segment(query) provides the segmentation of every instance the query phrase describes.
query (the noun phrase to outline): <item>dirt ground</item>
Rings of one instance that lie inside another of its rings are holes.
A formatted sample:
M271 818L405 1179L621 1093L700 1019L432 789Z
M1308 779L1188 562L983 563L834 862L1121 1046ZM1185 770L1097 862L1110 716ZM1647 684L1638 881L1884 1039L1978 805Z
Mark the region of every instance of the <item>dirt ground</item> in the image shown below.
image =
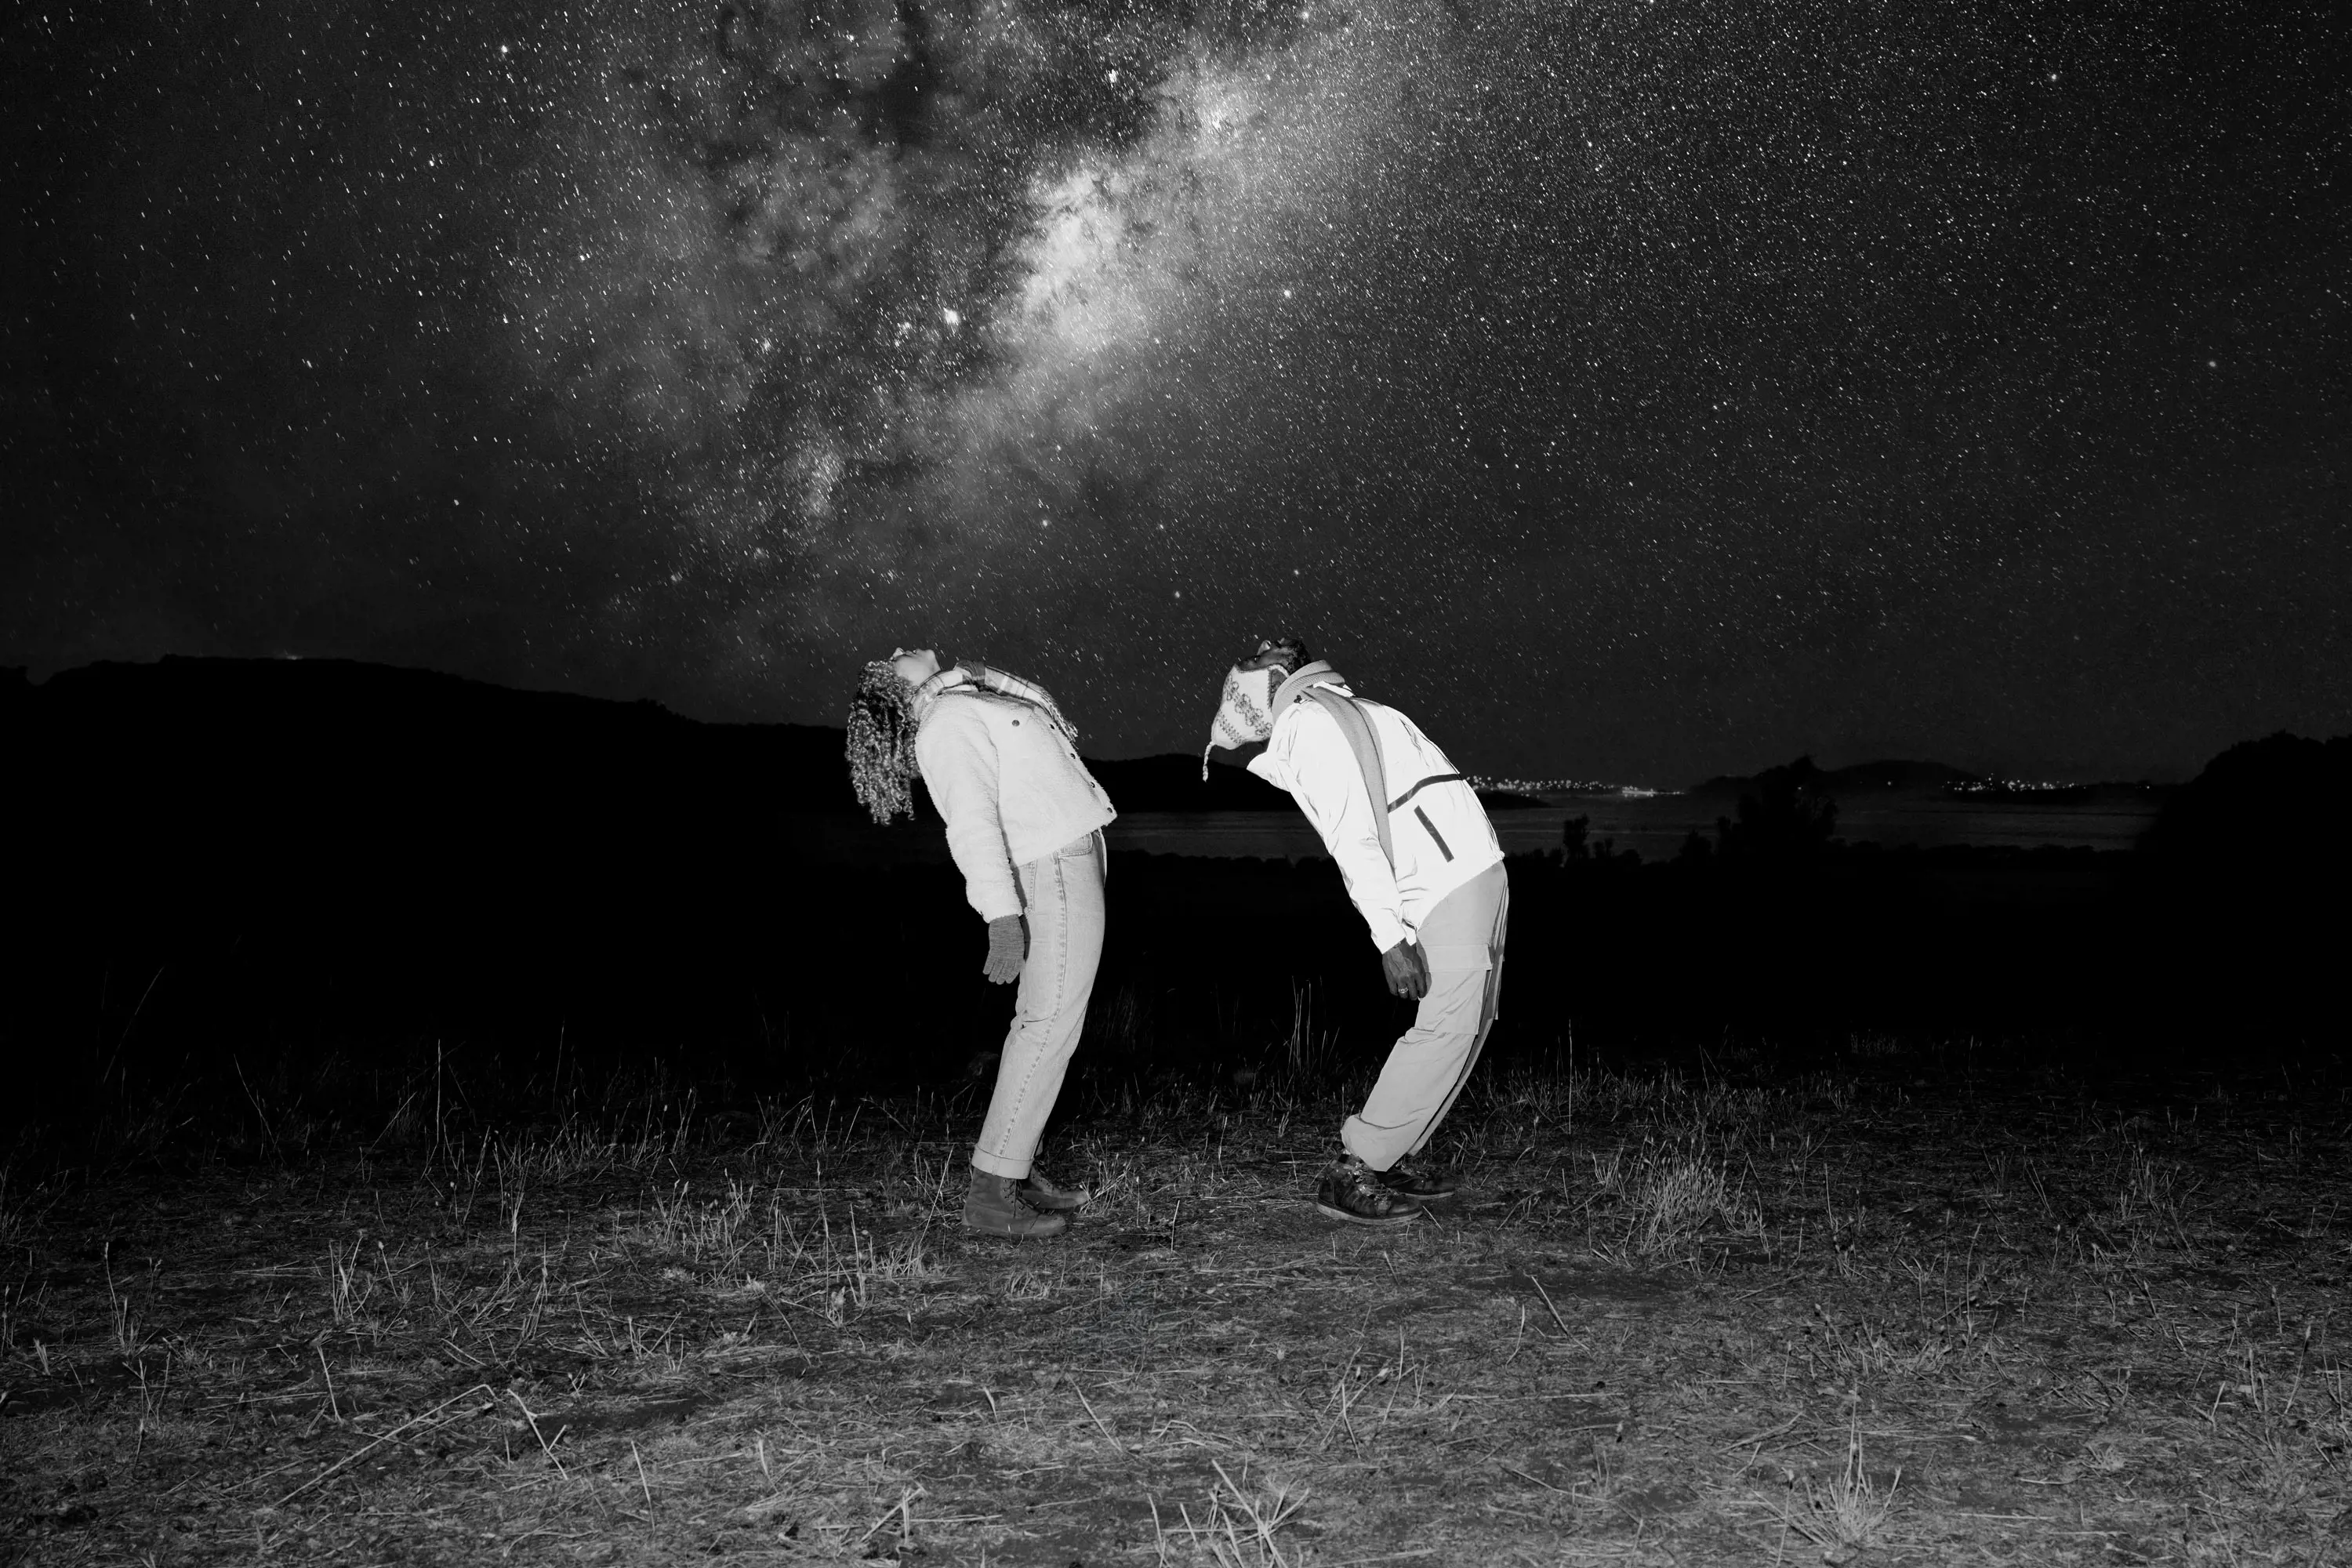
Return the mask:
M1046 1166L1096 1194L1066 1238L1015 1244L968 1235L958 1223L971 1099L800 1102L709 1125L686 1116L464 1132L411 1110L366 1142L267 1127L262 1155L14 1175L0 1194L0 1560L12 1563L875 1561L1015 1564L2318 1563L2352 1562L2352 1403L2338 1332L2352 1257L2352 1108L2343 1091L2202 1087L2114 1094L1921 1077L1896 1045L1857 1041L1850 1072L1805 1078L1487 1074L1437 1144L1467 1185L1444 1212L1391 1233L1332 1225L1306 1202L1340 1101L1178 1089L1057 1130Z

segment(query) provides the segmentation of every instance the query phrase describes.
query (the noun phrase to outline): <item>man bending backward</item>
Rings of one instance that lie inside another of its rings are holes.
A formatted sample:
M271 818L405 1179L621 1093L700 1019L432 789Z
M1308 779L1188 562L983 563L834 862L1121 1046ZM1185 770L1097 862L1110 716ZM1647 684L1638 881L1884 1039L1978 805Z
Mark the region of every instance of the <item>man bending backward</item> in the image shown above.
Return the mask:
M1287 637L1265 642L1227 674L1209 749L1265 747L1246 763L1251 772L1288 791L1321 836L1368 927L1391 994L1420 1001L1414 1026L1396 1041L1367 1102L1340 1129L1341 1152L1320 1176L1317 1207L1332 1218L1370 1226L1401 1225L1457 1188L1453 1177L1416 1160L1465 1084L1496 1015L1509 900L1502 851L1472 785L1407 716L1357 697L1329 663L1312 661L1303 643Z

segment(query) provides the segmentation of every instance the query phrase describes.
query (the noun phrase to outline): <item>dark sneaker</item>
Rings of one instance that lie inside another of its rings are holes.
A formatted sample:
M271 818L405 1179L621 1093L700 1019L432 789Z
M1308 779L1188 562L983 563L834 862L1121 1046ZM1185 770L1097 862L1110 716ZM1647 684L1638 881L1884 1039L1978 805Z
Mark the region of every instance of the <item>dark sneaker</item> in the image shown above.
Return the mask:
M1420 1203L1411 1196L1391 1191L1381 1183L1380 1177L1359 1159L1349 1154L1338 1160L1325 1170L1318 1184L1316 1207L1326 1215L1349 1223L1373 1226L1391 1226L1407 1224L1423 1212Z
M1459 1180L1449 1172L1423 1164L1410 1156L1399 1161L1388 1170L1377 1173L1377 1178L1390 1192L1408 1196L1425 1204L1453 1198L1459 1190Z
M1089 1200L1090 1194L1083 1189L1064 1189L1040 1173L1033 1170L1032 1173L1020 1181L1016 1189L1019 1199L1033 1208L1047 1211L1072 1211L1079 1208Z
M1040 1212L1022 1202L1015 1193L1016 1183L1011 1178L989 1177L976 1172L964 1205L963 1217L966 1227L982 1233L1020 1238L1042 1238L1060 1235L1070 1224L1066 1214Z

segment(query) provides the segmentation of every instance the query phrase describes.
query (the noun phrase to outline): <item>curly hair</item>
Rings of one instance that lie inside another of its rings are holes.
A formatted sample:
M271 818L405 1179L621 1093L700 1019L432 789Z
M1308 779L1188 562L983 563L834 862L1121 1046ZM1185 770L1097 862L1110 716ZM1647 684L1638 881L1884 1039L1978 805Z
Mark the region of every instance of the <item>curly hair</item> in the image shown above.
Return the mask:
M914 816L910 784L919 772L914 752L916 731L911 710L914 687L886 660L866 663L847 718L845 751L854 792L877 825L887 825L898 815Z

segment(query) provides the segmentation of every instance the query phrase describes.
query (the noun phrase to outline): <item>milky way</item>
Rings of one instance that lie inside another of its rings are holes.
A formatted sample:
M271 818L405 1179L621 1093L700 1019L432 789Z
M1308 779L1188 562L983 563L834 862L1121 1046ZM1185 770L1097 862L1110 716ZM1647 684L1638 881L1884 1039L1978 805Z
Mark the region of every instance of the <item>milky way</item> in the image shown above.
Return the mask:
M47 9L37 19L17 176L30 196L8 344L12 489L38 503L7 543L5 658L40 667L168 652L345 654L667 703L698 715L834 721L856 665L897 642L981 654L1047 680L1103 752L1189 749L1239 642L1287 627L1412 710L1470 767L1669 782L1794 755L1931 754L1972 766L2112 774L2181 769L2247 733L2352 724L2344 96L2325 8L1767 5L1610 0L1537 5L908 5L787 4Z

